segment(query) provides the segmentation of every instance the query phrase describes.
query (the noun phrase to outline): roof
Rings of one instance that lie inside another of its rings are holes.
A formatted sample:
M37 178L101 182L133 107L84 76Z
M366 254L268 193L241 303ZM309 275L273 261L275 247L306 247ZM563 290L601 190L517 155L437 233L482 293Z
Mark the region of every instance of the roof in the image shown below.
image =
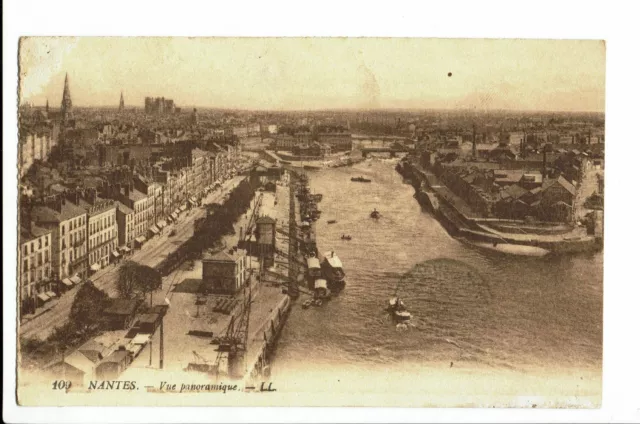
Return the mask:
M320 268L320 262L318 258L314 257L311 257L307 258L307 266L310 268Z
M135 189L134 189L129 192L129 196L128 197L135 202L142 200L148 197L147 196L147 195Z
M142 315L138 318L138 322L141 323L154 323L160 318L160 314L154 313L147 313Z
M324 279L316 279L315 282L314 286L316 289L321 288L327 288L327 281Z
M21 244L51 233L51 231L31 224L31 228L29 229L22 226L20 228L20 244Z
M562 176L560 176L557 181L559 184L573 195L575 195L575 190L576 192L575 186L568 181Z
M340 260L335 252L327 252L325 255L325 260L334 268L342 268L342 264Z
M109 363L119 363L123 361L129 354L130 353L126 350L116 350L107 357L103 359L100 363L100 364Z
M104 314L117 315L130 315L134 313L138 306L138 300L114 298L116 299L110 299L109 304L104 310Z
M258 224L266 223L271 224L275 224L275 221L271 216L265 215L260 217L256 220L257 225Z
M87 374L91 374L95 367L95 363L82 353L78 351L75 351L65 356L63 362L70 365Z
M135 212L130 208L124 204L120 202L117 201L115 202L117 210L125 214L131 214Z
M521 197L528 192L527 190L522 187L518 185L517 186L516 184L505 187L501 194L504 193L508 194L508 196L514 199L517 199Z
M104 199L96 196L94 204L92 204L83 199L78 199L78 206L82 207L91 216L97 215L105 212L112 209L115 209L115 202L110 199Z
M525 171L519 170L493 170L495 182L502 183L516 183L520 181Z
M241 257L245 256L246 251L239 249L230 253L227 251L220 251L214 254L209 254L205 255L203 259L206 260L220 261L229 262L235 262Z
M60 212L45 206L38 206L32 209L32 218L37 222L60 223L86 214L85 210L69 201L65 201L61 208Z
M93 339L90 339L77 349L79 351L85 355L88 358L94 362L97 362L102 359L102 355L106 353L107 349L104 345L100 343Z
M207 156L209 152L199 149L200 148L196 148L192 150L192 156L196 157L200 157Z

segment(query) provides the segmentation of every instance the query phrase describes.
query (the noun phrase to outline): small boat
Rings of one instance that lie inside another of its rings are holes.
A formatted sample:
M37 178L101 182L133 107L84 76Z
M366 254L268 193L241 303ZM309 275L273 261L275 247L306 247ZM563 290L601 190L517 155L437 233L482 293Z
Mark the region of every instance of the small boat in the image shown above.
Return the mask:
M377 219L381 217L380 211L379 213L375 208L371 213L370 216L372 218Z
M327 221L327 224L333 224L337 223L337 220L331 220Z
M367 179L361 176L357 177L352 177L351 180L353 182L357 182L370 183L371 181L371 179Z
M322 200L323 196L324 195L320 193L318 194L313 194L310 196L312 201L319 202Z
M349 241L353 238L349 235L342 235L341 238L342 240L346 240Z
M390 298L388 307L387 308L388 312L392 315L392 318L398 321L406 321L411 318L411 314L407 310L405 306L403 301L398 297L394 296L394 297Z
M303 169L308 170L319 170L320 168L320 167L308 165L304 165L303 168Z
M308 307L312 305L313 301L314 300L309 299L302 303L302 305L301 305L303 309L307 309Z
M336 286L344 286L345 273L343 269L342 264L340 260L335 252L331 251L325 254L325 257L321 264L321 268L325 277L332 286L331 289Z

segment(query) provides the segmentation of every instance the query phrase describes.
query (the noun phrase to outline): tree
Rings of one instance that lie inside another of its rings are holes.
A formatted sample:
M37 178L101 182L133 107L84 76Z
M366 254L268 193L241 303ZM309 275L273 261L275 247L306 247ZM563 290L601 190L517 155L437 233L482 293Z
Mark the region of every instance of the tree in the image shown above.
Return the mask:
M154 291L161 287L162 283L162 278L160 273L156 269L143 265L137 264L138 266L136 274L136 285L138 290L146 297L146 294L150 292L151 296ZM152 296L150 300L150 304L152 307Z
M118 276L117 287L120 297L127 298L132 297L134 293L136 288L135 281L136 271L139 264L133 261L125 261L120 267L118 271Z
M140 293L144 296L158 289L162 283L162 278L160 273L156 269L131 261L124 262L119 270L117 285L120 297L129 298Z
M78 330L84 330L90 327L101 323L102 319L102 313L106 304L108 297L106 293L96 287L92 282L88 281L82 285L74 299L69 316L70 320Z

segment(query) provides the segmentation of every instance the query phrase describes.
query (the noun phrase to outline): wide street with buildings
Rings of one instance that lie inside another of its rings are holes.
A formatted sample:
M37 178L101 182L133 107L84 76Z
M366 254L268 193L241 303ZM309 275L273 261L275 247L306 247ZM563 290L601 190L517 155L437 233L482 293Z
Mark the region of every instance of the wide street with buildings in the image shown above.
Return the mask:
M195 207L187 214L183 216L175 223L165 228L162 233L146 242L141 248L136 250L129 256L123 258L122 260L132 260L144 265L154 267L170 252L193 236L194 226L194 221L206 215L206 209L202 207ZM30 337L45 338L52 332L55 327L63 325L66 321L75 295L79 287L75 287L53 302L45 310L41 311L34 317L27 316L22 320L19 330L21 337ZM113 264L97 272L90 278L94 284L111 296L117 296L117 290L118 264ZM221 187L206 196L203 200L203 205L221 201L244 177L239 176L225 182ZM170 237L169 233L174 229L176 233Z

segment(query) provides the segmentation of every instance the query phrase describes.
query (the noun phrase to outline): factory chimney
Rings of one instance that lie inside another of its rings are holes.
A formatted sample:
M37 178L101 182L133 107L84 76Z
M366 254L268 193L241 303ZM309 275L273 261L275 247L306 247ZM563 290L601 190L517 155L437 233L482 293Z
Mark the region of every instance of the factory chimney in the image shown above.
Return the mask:
M475 160L476 156L476 126L474 122L473 126L472 139L472 156Z
M546 177L546 171L547 157L548 145L545 145L543 148L543 153L542 172L542 182L544 182Z

